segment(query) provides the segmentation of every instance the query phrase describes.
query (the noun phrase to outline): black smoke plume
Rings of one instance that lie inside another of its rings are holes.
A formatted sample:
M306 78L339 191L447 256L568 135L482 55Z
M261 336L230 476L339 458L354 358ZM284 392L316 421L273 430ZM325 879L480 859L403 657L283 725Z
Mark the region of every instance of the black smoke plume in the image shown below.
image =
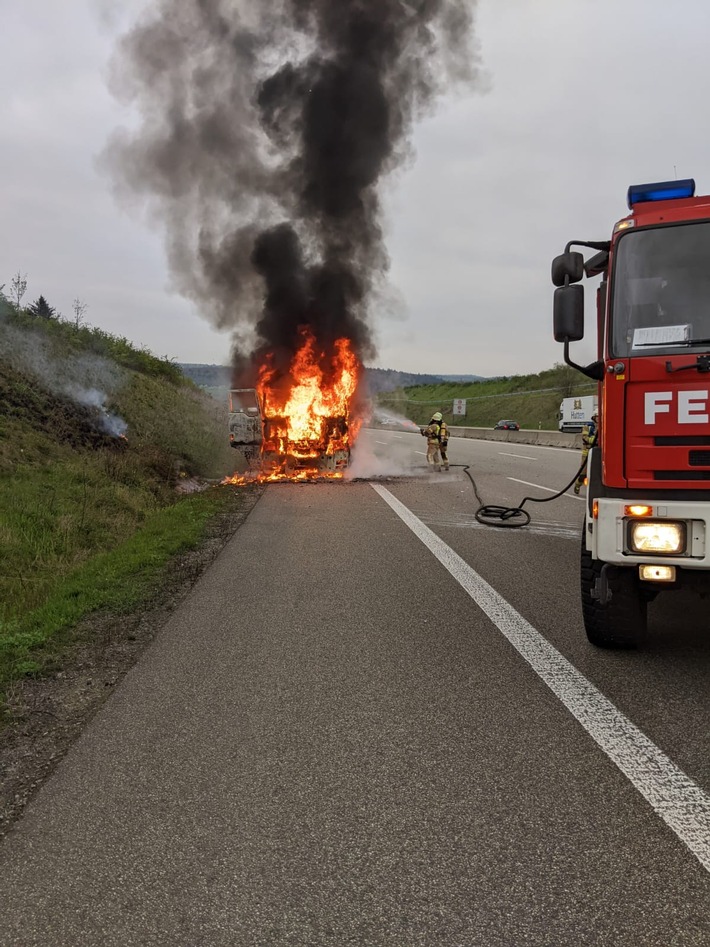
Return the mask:
M177 288L220 328L233 328L235 367L257 363L267 351L283 366L301 341L300 327L308 325L325 352L342 335L352 340L362 360L375 355L367 311L373 290L388 270L378 190L384 176L408 157L408 137L413 121L424 113L449 81L473 77L472 22L475 0L155 0L145 18L122 41L113 66L113 88L140 108L140 127L114 135L104 156L124 196L148 199L153 217L165 228L169 263Z

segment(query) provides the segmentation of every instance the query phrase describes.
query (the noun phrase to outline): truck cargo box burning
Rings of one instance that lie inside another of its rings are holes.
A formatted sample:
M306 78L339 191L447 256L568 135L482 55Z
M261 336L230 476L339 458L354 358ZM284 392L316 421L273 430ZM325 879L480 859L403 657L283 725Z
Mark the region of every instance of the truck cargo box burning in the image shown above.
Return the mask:
M355 412L355 397L362 368L349 341L344 338L337 340L330 358L318 348L311 330L302 328L302 342L286 375L280 375L269 355L260 368L256 389L235 389L230 392L230 444L243 455L248 468L245 475L236 475L224 482L239 484L256 480L303 480L323 477L341 478L349 463L351 448L360 425Z

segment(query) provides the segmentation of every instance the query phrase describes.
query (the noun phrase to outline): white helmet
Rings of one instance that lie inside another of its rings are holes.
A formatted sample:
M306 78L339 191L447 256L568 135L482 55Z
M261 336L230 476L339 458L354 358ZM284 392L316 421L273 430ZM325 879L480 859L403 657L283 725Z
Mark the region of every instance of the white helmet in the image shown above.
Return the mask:
M433 420L437 421L441 421L443 417L443 416L441 412L437 412L433 414L432 419Z

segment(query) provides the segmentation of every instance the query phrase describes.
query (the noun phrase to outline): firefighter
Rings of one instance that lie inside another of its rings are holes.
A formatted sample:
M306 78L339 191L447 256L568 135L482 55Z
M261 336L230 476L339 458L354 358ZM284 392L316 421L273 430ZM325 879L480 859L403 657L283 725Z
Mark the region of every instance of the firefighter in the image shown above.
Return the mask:
M420 429L421 434L427 438L427 464L434 467L437 471L440 470L440 436L443 417L441 412L435 412L432 417L427 427Z
M583 444L582 451L582 461L585 463L573 487L575 495L579 495L581 488L584 484L586 476L587 460L590 449L596 445L598 434L598 415L594 414L591 419L591 423L583 428L582 437Z
M443 470L449 470L449 463L447 454L447 450L449 435L449 431L448 426L443 419L440 421L439 440L439 451Z

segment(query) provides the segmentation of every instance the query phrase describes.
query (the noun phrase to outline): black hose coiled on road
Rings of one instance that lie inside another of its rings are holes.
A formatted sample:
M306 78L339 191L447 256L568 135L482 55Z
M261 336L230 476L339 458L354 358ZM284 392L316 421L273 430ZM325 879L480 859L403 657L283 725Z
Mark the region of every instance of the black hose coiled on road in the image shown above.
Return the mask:
M507 507L489 504L485 504L478 491L476 483L470 471L470 465L452 464L453 467L462 467L464 471L471 481L479 506L475 513L476 520L484 525L511 528L521 528L529 524L531 520L530 514L523 508L526 502L544 503L553 501L563 495L576 481L585 469L587 462L586 457L573 478L563 489L551 496L543 498L538 498L526 496L517 507Z

